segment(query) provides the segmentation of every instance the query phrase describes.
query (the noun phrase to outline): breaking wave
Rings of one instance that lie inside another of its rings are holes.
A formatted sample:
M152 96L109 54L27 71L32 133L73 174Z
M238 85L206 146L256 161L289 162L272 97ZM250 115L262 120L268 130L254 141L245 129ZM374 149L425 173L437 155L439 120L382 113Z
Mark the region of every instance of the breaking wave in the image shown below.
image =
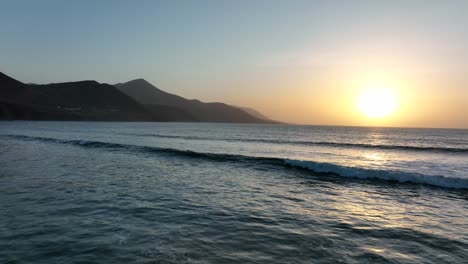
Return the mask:
M209 153L198 152L187 150L131 145L96 141L78 140L70 140L19 135L2 135L5 137L28 141L37 141L64 144L72 145L89 148L96 148L131 151L147 153L155 153L168 155L211 160L212 161L241 163L248 162L260 163L307 170L315 173L332 175L351 178L384 180L405 183L425 184L442 187L468 189L468 179L462 178L447 177L439 175L429 175L399 171L381 170L353 167L349 167L331 163L318 162L306 160L286 159L270 157L260 157L231 154Z

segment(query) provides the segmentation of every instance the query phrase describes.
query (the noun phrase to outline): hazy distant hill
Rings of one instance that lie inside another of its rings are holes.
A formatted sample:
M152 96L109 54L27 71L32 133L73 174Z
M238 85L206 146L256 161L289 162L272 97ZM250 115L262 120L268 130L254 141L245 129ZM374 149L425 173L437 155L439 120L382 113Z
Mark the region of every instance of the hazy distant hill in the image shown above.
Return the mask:
M179 96L162 91L143 79L137 79L125 83L121 83L114 85L119 89L142 104L153 107L169 106L180 110L187 114L191 121L208 122L219 122L242 123L267 123L272 122L255 116L239 108L222 103L206 103L195 100L189 100Z
M94 81L86 81L63 83L58 83L43 85L27 85L16 80L4 74L0 73L0 119L56 120L94 120L117 121L154 121L155 119L149 111L129 97L121 92L112 85L98 83Z
M274 122L273 120L272 120L268 117L256 110L252 108L236 106L233 106L240 109L244 111L257 118L264 120L268 120Z

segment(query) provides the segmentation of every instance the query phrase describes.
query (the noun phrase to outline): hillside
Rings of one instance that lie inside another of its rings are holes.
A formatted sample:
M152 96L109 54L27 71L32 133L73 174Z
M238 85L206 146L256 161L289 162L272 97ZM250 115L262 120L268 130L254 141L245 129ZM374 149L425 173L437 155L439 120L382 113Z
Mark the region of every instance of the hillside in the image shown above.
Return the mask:
M273 123L252 109L235 107L222 103L206 103L196 100L189 100L179 96L162 91L143 79L134 80L126 83L113 85L105 84L94 81L84 81L46 84L45 85L25 84L0 72L0 119L7 120L78 120L101 121L150 121L173 122L214 122L237 123Z
M149 111L129 97L121 92L112 85L98 83L94 81L86 81L62 83L58 83L43 85L27 85L16 80L2 73L0 76L0 119L50 120L88 120L111 121L154 121L155 119Z
M120 90L137 101L145 105L169 106L182 110L194 119L191 121L206 122L246 123L271 123L271 121L256 117L239 108L222 103L215 102L211 103L206 103L196 100L189 100L179 96L165 92L159 89L143 79L137 79L125 83L121 83L114 85Z

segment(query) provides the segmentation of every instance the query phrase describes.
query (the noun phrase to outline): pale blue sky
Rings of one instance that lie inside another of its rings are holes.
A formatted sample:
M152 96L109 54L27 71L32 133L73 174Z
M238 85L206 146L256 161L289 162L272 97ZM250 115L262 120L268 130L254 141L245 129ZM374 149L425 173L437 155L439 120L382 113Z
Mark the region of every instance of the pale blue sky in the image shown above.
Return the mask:
M264 98L267 94L295 93L297 79L310 82L310 92L328 89L323 80L347 67L355 68L353 63L362 58L368 65L397 65L406 75L405 66L424 65L418 74L426 75L439 74L441 80L450 80L456 83L453 87L467 94L466 82L468 54L468 1L374 1L188 1L100 1L0 0L0 71L25 82L45 83L89 79L110 83L122 82L137 78L144 78L165 90L188 97L211 101L222 101L253 106L284 119L289 117L274 114L272 99ZM298 86L298 93L304 92L304 83ZM412 62L405 64L405 60L410 57Z

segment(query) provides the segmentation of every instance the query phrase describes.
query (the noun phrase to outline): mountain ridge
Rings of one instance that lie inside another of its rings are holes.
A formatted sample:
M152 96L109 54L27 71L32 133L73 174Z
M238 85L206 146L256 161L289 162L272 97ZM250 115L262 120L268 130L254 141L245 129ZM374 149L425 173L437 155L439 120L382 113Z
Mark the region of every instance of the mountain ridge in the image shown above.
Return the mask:
M44 84L25 84L5 74L0 71L0 120L72 120L95 121L138 121L181 122L214 122L237 123L273 123L273 121L260 118L240 108L219 102L213 102L205 103L195 99L190 100L180 96L163 91L141 78L113 85L90 80Z
M37 85L27 85L2 73L0 75L0 119L13 120L73 120L106 121L153 121L153 117L151 113L139 104L113 86L106 84L101 84L95 81L83 81Z
M124 83L119 83L114 85L123 92L137 101L145 105L163 105L182 109L197 120L196 122L217 122L240 123L273 123L273 121L259 118L242 109L220 102L205 102L195 99L187 99L181 96L166 92L158 88L142 78L140 78Z

